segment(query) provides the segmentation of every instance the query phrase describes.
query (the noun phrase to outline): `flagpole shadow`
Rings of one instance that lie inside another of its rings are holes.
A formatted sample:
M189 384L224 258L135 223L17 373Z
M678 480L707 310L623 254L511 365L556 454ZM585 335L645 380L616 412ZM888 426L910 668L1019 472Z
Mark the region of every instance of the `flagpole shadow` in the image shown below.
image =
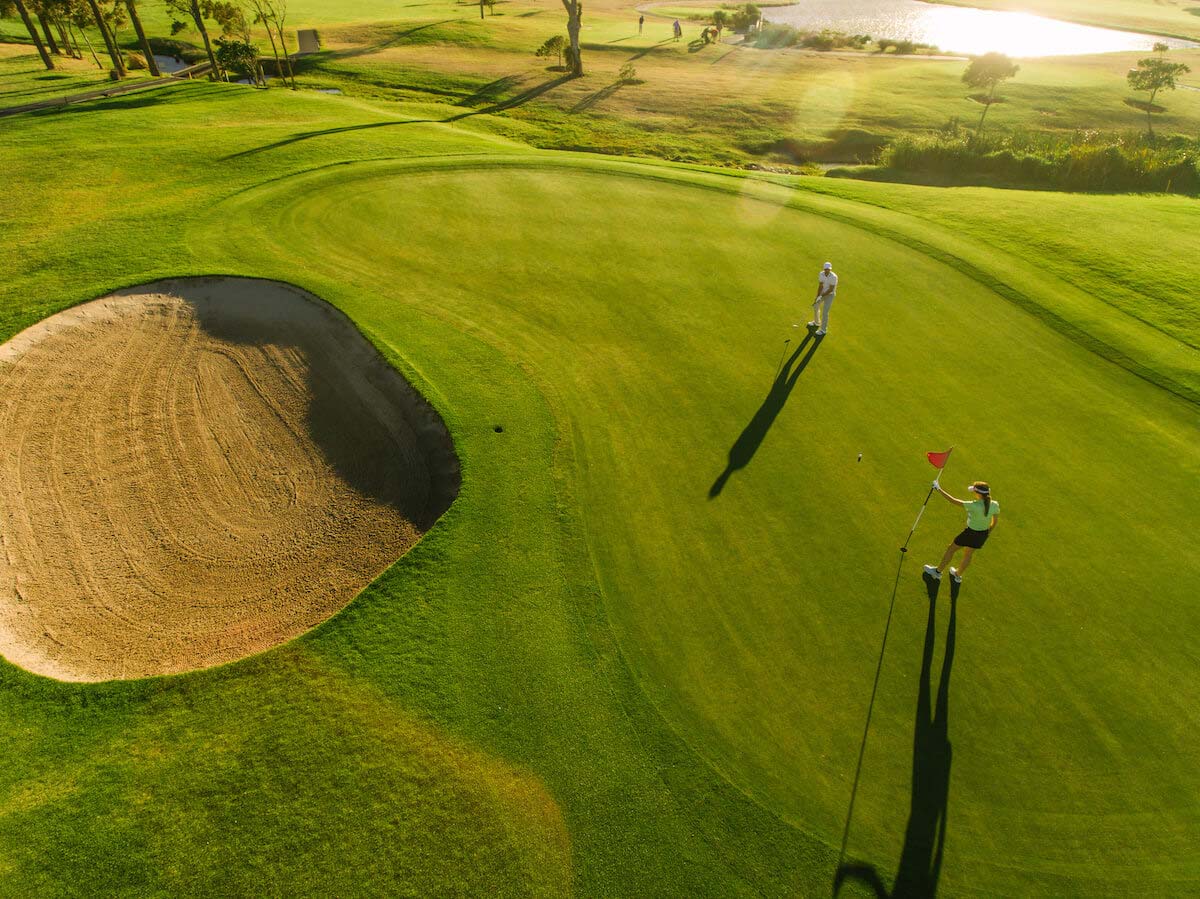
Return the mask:
M862 862L844 860L850 827L849 814L833 887L833 896L837 895L845 880L854 880L871 890L877 897L891 899L902 897L931 897L936 895L943 863L952 757L952 747L948 736L949 688L955 650L958 584L951 583L949 616L944 654L935 701L931 696L932 666L936 636L936 610L940 581L924 575L929 603L914 726L910 809L902 851L892 889L888 890L876 867ZM854 792L859 784L856 772Z
M727 465L711 486L708 495L710 500L719 496L731 476L749 464L781 411L784 407L800 376L809 364L821 344L821 339L810 330L786 363L781 367L761 405L729 450Z

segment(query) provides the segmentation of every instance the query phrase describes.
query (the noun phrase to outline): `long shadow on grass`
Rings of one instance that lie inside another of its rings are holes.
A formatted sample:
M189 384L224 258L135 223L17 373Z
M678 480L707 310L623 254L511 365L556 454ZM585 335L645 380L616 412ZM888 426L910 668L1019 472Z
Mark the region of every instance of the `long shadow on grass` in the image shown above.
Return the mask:
M778 372L765 399L750 421L729 450L727 465L711 486L708 496L710 500L720 495L730 477L737 471L749 464L777 417L784 407L800 376L812 359L822 341L810 330L791 356Z
M930 698L931 679L936 631L936 607L940 581L924 576L930 600L919 683L913 738L912 778L910 808L904 843L893 886L890 892L875 866L855 861L839 863L833 886L835 897L847 879L864 884L879 898L931 897L936 895L944 855L952 750L948 735L949 687L955 649L958 585L951 582L949 619L944 654L935 702Z
M318 137L372 129L418 124L454 123L474 116L498 113L522 105L571 79L573 75L567 74L538 84L507 99L481 108L464 112L442 119L415 119L374 122L298 133L275 142L224 156L221 161L226 161L257 154Z

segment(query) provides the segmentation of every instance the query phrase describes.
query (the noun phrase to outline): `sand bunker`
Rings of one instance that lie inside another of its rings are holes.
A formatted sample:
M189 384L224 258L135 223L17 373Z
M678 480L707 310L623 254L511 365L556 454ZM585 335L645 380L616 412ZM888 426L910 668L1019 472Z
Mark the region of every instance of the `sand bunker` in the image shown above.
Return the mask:
M29 670L62 679L89 681L177 672L234 660L292 638L331 616L417 540L451 503L460 484L457 459L441 419L338 311L299 289L259 279L206 278L163 282L129 290L54 315L0 348L0 654Z

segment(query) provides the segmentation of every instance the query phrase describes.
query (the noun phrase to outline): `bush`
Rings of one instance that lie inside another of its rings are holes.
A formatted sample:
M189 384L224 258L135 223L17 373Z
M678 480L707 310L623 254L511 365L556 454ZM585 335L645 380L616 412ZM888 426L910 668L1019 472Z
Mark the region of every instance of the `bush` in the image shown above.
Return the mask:
M746 3L734 9L730 18L734 31L744 33L749 32L757 23L761 17L761 12L758 6L753 3Z
M753 39L753 46L762 49L781 49L796 45L802 36L801 32L787 25L769 23L765 23Z
M1161 192L1200 195L1200 141L1181 138L1151 143L1143 136L1102 135L1094 131L1082 131L1070 137L1022 133L1006 136L967 136L948 128L938 135L901 137L883 150L878 161L884 167L895 171L934 175L960 182L987 182L1078 191L1120 192Z
M125 54L125 60L127 69L132 70L144 70L149 69L144 55L140 52L130 51Z
M641 83L638 77L637 71L633 63L627 61L620 67L618 75L618 80L622 83L628 84Z
M780 49L798 45L807 48L823 51L838 49L862 49L872 41L869 35L846 35L842 33L826 30L819 32L805 32L784 24L765 23L753 39L753 45L760 49Z

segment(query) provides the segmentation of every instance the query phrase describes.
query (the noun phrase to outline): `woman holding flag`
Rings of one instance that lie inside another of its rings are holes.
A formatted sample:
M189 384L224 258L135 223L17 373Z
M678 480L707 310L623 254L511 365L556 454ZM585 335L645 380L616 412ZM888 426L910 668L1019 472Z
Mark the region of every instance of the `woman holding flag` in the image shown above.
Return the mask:
M955 583L961 583L962 576L970 564L974 551L983 546L995 525L1000 510L997 502L991 499L990 487L986 482L976 481L969 488L976 498L969 500L962 500L949 495L936 480L932 487L950 502L965 508L967 515L967 526L948 546L939 566L924 565L924 573L938 580L960 548L964 553L961 565L958 569L950 567L950 573Z

